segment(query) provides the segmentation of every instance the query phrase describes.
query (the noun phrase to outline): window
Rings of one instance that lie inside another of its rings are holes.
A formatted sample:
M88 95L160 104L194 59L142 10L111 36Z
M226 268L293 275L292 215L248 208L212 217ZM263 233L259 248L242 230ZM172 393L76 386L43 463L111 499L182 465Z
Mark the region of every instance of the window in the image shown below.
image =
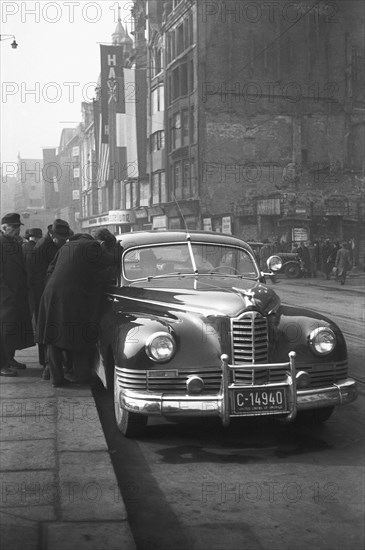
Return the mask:
M185 48L184 45L184 31L183 24L181 24L177 27L176 36L176 41L177 39L176 47L176 51L177 55L178 55L183 52Z
M174 179L173 183L174 195L177 200L182 199L182 187L181 166L181 161L179 161L174 164Z
M181 147L181 117L180 113L177 113L173 115L172 120L172 149L176 149Z
M163 130L156 132L151 136L151 152L157 151L163 149L165 146L165 135Z
M152 204L160 204L166 202L167 198L166 196L165 171L160 171L152 174Z
M187 67L188 67L187 63L184 63L180 65L180 87L179 96L183 96L187 95L188 91L188 71Z
M151 95L151 114L165 110L164 109L164 91L163 86L160 86L152 90Z
M190 111L190 142L192 143L196 143L196 132L195 117L195 113L194 106L191 106Z
M156 47L154 51L154 61L153 66L154 64L153 71L153 76L155 76L159 74L161 72L162 68L162 51L161 47Z
M188 92L191 93L194 89L194 61L192 60L190 60L189 65L188 84Z
M188 109L184 109L181 113L181 125L182 131L181 129L182 135L182 145L185 146L189 144L189 113Z
M139 206L149 206L149 202L150 190L149 182L140 182L140 197Z
M180 67L178 67L173 70L172 75L172 100L173 100L177 99L180 95Z
M184 160L183 161L183 197L186 198L190 197L191 193L190 192L190 163L188 159Z
M132 208L132 190L131 183L126 183L125 190L126 197L125 198L125 205L127 210Z

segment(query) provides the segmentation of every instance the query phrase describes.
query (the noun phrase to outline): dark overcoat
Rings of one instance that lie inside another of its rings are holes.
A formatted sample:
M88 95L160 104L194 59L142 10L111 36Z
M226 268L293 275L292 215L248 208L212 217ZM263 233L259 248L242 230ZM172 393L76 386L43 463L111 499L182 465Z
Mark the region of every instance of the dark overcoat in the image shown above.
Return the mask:
M47 269L57 253L58 249L51 236L48 234L38 241L34 249L34 255L32 259L32 262L29 266L29 284L34 302L35 317L37 321L40 302L47 280Z
M37 330L37 342L45 344L50 344L70 351L89 351L99 338L98 311L96 295L100 293L100 273L109 266L118 264L120 260L120 248L115 254L109 253L102 248L98 241L82 239L70 241L61 247L49 268L50 274L40 302Z
M12 350L20 350L34 345L34 338L28 299L27 275L25 267L25 263L21 244L17 239L4 234L0 232L0 336L7 349Z

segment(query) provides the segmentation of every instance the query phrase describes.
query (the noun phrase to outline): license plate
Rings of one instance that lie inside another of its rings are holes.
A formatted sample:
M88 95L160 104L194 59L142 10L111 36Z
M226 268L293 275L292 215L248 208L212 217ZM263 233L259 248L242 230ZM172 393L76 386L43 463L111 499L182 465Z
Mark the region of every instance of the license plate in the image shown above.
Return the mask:
M286 397L285 390L282 388L275 389L271 388L269 389L249 389L233 390L233 408L235 414L245 413L266 412L282 412L286 411Z

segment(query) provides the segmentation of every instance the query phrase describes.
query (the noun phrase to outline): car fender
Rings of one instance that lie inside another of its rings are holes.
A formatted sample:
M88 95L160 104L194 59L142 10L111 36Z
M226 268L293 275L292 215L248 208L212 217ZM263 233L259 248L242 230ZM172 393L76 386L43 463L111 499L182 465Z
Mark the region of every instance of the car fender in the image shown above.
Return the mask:
M274 361L286 361L289 351L296 351L296 363L310 363L342 361L347 360L347 351L345 339L339 327L329 319L310 310L288 306L283 306L279 309L275 328L276 334L273 340L274 343L272 352ZM336 335L337 343L333 351L327 355L319 356L312 352L309 346L309 338L312 331L320 327L330 327Z

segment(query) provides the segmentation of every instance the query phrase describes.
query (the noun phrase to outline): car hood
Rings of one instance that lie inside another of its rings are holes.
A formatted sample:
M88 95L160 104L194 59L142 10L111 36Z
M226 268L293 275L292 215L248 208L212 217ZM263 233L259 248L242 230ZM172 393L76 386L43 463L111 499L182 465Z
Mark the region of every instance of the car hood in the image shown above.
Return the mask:
M227 277L187 277L176 279L154 279L149 282L144 281L125 288L125 292L128 297L144 301L148 309L153 308L153 305L193 311L207 315L224 315L233 317L248 309L254 309L264 313L274 312L280 306L280 299L274 291L264 284L251 280Z

